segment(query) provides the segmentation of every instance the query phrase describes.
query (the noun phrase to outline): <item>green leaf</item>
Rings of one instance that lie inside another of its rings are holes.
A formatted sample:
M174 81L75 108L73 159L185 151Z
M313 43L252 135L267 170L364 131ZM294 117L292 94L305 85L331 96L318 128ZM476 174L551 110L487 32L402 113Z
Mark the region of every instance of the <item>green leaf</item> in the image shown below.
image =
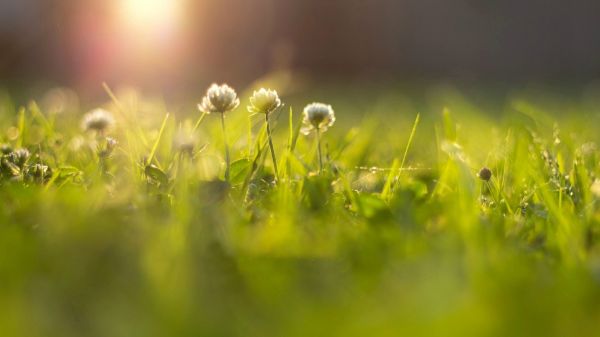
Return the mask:
M251 174L252 168L252 161L246 158L242 158L231 163L230 170L230 184L234 185L243 183L249 174Z
M81 172L77 167L71 166L60 166L58 169L58 175L62 178L70 177L75 176L81 173Z
M146 176L153 181L158 183L161 185L167 185L169 180L168 177L164 171L163 171L155 165L151 164L146 166L144 171Z

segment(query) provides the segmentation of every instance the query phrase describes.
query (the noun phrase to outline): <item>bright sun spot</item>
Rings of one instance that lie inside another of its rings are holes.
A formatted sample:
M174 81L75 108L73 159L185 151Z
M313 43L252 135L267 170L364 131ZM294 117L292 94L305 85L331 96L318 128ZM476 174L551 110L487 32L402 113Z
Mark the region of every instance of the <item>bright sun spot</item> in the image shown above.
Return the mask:
M167 29L168 30L173 29L180 18L181 6L181 0L120 0L120 14L122 22L136 30L142 30L148 32L155 32Z

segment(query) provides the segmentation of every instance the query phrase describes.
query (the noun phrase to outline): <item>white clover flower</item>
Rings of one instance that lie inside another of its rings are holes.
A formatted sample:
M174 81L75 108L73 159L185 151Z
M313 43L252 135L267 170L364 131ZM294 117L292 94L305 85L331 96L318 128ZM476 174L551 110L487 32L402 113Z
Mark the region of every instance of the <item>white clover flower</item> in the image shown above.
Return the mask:
M212 84L203 98L202 103L198 105L199 110L207 114L214 113L225 113L234 110L239 106L240 102L234 89L225 84L220 85Z
M278 95L277 91L269 89L261 88L260 90L254 91L253 95L250 99L250 104L247 108L249 112L254 113L263 113L268 115L274 111L282 105L282 103Z
M271 153L275 176L275 180L277 180L279 175L277 164L276 156L272 140L271 127L269 121L269 114L281 107L282 103L275 90L261 88L260 90L254 91L253 95L250 99L250 104L247 108L249 112L256 114L261 113L265 115L266 128L268 137L270 151Z
M320 103L311 103L304 108L303 113L304 117L303 122L306 125L301 129L302 133L306 135L313 131L317 129L321 132L323 132L333 125L336 119L335 116L334 111L331 105Z
M597 198L600 198L600 179L596 179L591 186L591 191L593 195Z
M111 113L103 109L99 108L94 110L93 110L84 115L81 126L83 130L88 131L95 131L101 134L105 133L115 125L115 121Z

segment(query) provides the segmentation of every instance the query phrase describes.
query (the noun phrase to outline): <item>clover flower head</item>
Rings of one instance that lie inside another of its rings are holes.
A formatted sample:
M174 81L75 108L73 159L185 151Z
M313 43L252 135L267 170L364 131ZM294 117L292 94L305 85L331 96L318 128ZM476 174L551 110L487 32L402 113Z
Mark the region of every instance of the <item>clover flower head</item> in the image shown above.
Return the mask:
M19 149L19 150L9 152L0 156L0 174L4 175L8 177L15 177L19 175L23 168L26 162L29 157L29 153L27 150L23 150Z
M282 103L278 95L277 91L269 89L262 88L257 91L255 91L250 99L250 104L247 108L249 112L254 113L263 113L268 115L280 107Z
M52 176L52 170L49 166L42 164L37 163L27 168L26 175L28 180L36 182L43 183L47 182Z
M239 106L240 102L234 89L225 84L220 85L212 84L207 91L206 95L203 97L202 101L198 106L199 110L207 114L214 113L225 113L233 110Z
M326 131L330 127L333 125L336 119L335 116L334 111L331 105L320 103L311 103L304 108L303 113L304 118L302 122L306 125L301 129L302 133L306 135L313 131L317 129L322 132Z
M30 157L30 153L27 149L23 148L20 148L15 150L12 154L14 155L14 163L20 167L23 167L29 158Z
M105 133L115 125L115 121L112 115L109 111L99 108L91 111L84 115L82 122L82 129L86 131L95 131L101 134Z

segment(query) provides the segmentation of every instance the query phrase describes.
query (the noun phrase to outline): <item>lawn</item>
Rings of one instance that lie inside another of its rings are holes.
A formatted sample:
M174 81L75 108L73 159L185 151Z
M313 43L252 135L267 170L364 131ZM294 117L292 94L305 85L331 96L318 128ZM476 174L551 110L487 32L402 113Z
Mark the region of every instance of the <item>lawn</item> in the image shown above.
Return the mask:
M36 101L20 102L3 95L0 105L0 141L2 145L0 192L0 336L35 336L521 336L600 336L600 155L600 102L594 95L578 93L560 96L541 90L521 90L498 95L439 86L422 93L397 85L367 87L335 85L292 91L272 80L264 86L279 90L279 103L265 92L249 100L257 86L237 92L240 102L220 91L203 102L204 88L199 88L195 103L173 103L137 92L105 86L105 102L95 106L77 101L70 91L58 90ZM303 109L314 100L327 105ZM303 110L311 112L305 124Z

